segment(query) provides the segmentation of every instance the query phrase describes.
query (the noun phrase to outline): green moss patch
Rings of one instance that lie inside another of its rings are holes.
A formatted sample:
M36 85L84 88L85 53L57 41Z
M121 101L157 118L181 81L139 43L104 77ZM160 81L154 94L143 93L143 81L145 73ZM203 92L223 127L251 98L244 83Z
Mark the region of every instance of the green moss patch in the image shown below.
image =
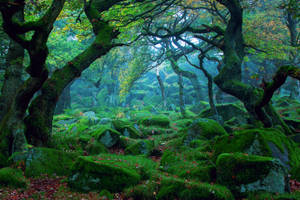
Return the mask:
M28 182L23 175L23 172L19 169L7 168L4 168L0 169L0 188L3 187L23 188L26 188L28 184Z
M239 131L235 133L231 136L224 136L216 138L212 143L212 147L214 151L214 159L216 159L219 154L224 153L240 152L247 153L253 155L257 155L273 157L280 159L287 168L291 169L299 165L300 161L300 154L299 147L290 139L284 134L277 129L270 128L268 129L251 129Z
M168 175L158 174L150 180L145 182L142 184L133 187L126 190L126 196L135 199L144 199L148 200L157 199L167 200L171 199L192 200L199 200L197 199L206 200L233 200L234 198L231 193L226 187L215 184L204 183L196 182L185 179L176 178Z
M76 158L77 158L78 154L65 152L53 149L45 148L32 148L25 152L13 154L11 159L18 164L21 162L25 163L25 175L29 177L34 177L39 176L42 174L57 175L62 176L69 175L71 171L71 167Z
M155 167L155 163L150 160L141 157L125 156L121 156L106 154L101 154L97 156L81 157L77 159L72 169L72 174L68 180L69 186L74 189L80 191L100 191L105 189L111 192L117 192L121 191L125 188L134 185L138 184L142 179L149 177L151 172Z
M227 135L227 133L223 127L217 122L215 120L203 118L199 118L199 119L194 120L192 124L185 130L183 131L187 133L187 135L185 139L185 143L186 145L190 144L190 142L196 139L211 139L215 137L216 136Z
M141 119L140 119L138 123L145 126L156 126L168 128L170 125L170 121L168 117L161 115L163 116L155 116L145 117Z
M112 147L113 146L119 142L120 137L120 133L117 131L106 126L101 126L101 127L92 132L91 134L96 140L100 142L108 148Z
M287 174L285 169L281 162L277 160L270 157L266 157L239 153L224 153L219 155L216 163L217 167L217 182L228 187L238 196L243 193L247 192L260 191L275 192L284 193L286 185L285 181L285 177Z

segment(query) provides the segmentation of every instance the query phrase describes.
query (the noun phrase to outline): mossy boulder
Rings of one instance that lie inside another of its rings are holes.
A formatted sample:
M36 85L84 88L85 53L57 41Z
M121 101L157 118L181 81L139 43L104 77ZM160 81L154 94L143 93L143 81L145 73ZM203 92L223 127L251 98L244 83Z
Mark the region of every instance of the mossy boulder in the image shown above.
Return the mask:
M137 143L132 144L125 149L125 154L138 155L142 154L145 155L149 156L154 147L154 141L148 140L139 140L135 142Z
M238 105L231 103L227 103L229 104L220 104L216 105L216 110L217 108L218 115L222 116L223 121L227 121L233 118L234 116L237 120L237 121L239 124L243 124L247 123L247 112L243 108ZM213 113L210 108L207 109L201 112L200 117L205 118L209 118L214 117Z
M204 118L199 118L195 120L194 120L192 124L183 131L186 132L185 144L187 145L191 143L190 142L196 139L211 139L215 137L216 136L227 135L227 133L223 127L217 122L215 120Z
M150 176L149 172L155 168L155 163L147 159L136 156L121 156L106 154L100 154L97 156L79 157L76 161L72 168L72 175L69 176L68 181L70 187L75 190L80 191L88 192L89 191L100 191L105 189L111 192L120 192L125 188L139 183L143 179Z
M128 120L124 120L118 119L119 120L115 120L112 122L114 129L115 129L119 132L124 136L132 138L139 138L141 137L141 133L139 131L133 124L133 123Z
M246 193L251 192L264 191L274 193L285 193L286 184L285 177L287 176L287 172L285 168L282 164L280 160L269 157L258 156L239 153L224 153L219 155L216 162L217 170L217 182L228 187L236 196L245 196Z
M290 170L300 164L300 150L295 143L284 134L277 129L271 128L266 128L262 129L249 129L236 132L232 135L218 137L211 143L213 150L214 154L213 156L215 160L219 154L224 153L241 152L246 153L252 155L257 155L278 158L287 169Z
M191 200L233 200L234 198L232 194L226 187L219 185L215 184L203 183L174 177L167 175L158 174L147 182L143 184L138 185L128 189L125 192L126 197L135 199L154 200L152 199L168 200L172 199Z
M215 172L216 170L209 160L208 154L201 152L196 149L188 149L188 150L181 152L166 150L164 152L161 160L159 169L164 172L169 172L167 173L173 174L179 177L188 179L197 180L203 182L211 182L215 177Z
M7 167L8 168L4 168L0 169L0 188L3 187L21 188L26 188L29 182L30 181L27 181L23 175L23 173L20 169L16 169Z
M98 141L102 143L105 147L109 148L115 145L119 142L120 138L120 133L117 131L106 126L101 126L90 134Z
M71 171L71 166L78 156L78 153L70 153L54 149L46 148L32 148L25 152L19 152L12 155L11 159L18 164L19 163L25 163L25 175L29 177L36 177L42 175L40 174L57 175L62 176L69 175Z
M168 128L170 126L170 122L169 118L163 115L159 116L160 115L156 116L145 117L141 119L140 119L138 123L145 126L156 126Z

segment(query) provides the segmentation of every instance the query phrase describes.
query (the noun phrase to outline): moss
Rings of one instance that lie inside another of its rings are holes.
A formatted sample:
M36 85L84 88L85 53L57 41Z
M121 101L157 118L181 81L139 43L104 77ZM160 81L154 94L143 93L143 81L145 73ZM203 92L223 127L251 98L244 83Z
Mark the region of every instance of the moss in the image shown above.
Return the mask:
M14 162L18 163L23 162L25 163L25 175L29 177L36 177L42 174L57 175L62 176L69 175L71 171L71 167L75 159L77 158L78 154L74 153L69 153L53 149L45 148L31 148L27 152L17 153L13 154L11 158Z
M107 190L103 189L105 190L101 190L101 193L100 191L99 196L101 196L101 200L103 198L105 200L113 200L114 198L113 194L112 194Z
M133 138L140 138L141 136L141 135L137 129L133 126L133 123L128 120L124 119L117 119L119 120L114 120L112 123L114 128L125 136Z
M160 174L158 173L151 179L139 185L129 188L125 192L125 196L129 198L150 200L157 199L167 200L171 199L192 200L199 200L197 199L206 200L233 200L234 198L231 193L226 187L214 184L213 185L206 183L201 183L173 177L166 174L167 175Z
M136 142L136 143L129 146L125 149L125 154L137 155L142 154L149 156L151 152L154 147L154 141L148 140L140 140Z
M205 153L200 152L195 149L190 149L180 153L167 150L165 150L160 163L160 170L176 175L182 178L198 180L207 182L211 182L215 177L215 167L209 163L209 155Z
M170 134L174 132L174 130L173 129L167 128L156 126L140 126L140 130L144 137L145 136L153 135Z
M73 172L68 181L70 186L74 189L81 191L100 191L105 189L111 192L120 192L125 188L134 185L138 184L140 180L146 178L150 176L149 172L155 168L155 164L151 161L141 157L120 156L107 154L101 154L97 156L79 157L72 168Z
M193 121L193 122L189 127L184 130L183 131L187 133L185 140L185 144L189 146L190 142L196 139L211 139L215 137L215 136L226 135L227 135L227 133L223 127L217 122L216 121L211 119L200 118Z
M300 163L300 151L296 144L291 140L284 134L277 129L271 128L266 129L252 129L244 130L236 132L233 136L222 136L215 139L212 143L213 148L214 152L213 158L216 159L218 155L222 153L241 152L257 155L273 157L272 150L270 144L274 144L279 150L282 155L288 154L287 156L289 160L288 163L286 160L282 160L283 163L291 168L298 166ZM279 156L280 160L282 156Z
M28 182L23 175L23 173L20 169L16 169L10 168L6 167L8 168L4 168L0 169L0 188L4 186L5 187L22 188L26 188L28 184Z
M92 132L91 134L95 139L103 144L108 148L109 148L115 145L119 141L120 137L120 133L117 131L113 129L109 128L106 126L101 126L101 127Z
M171 126L174 127L180 128L184 128L192 124L193 120L191 119L179 119L181 120L177 120L171 123Z
M141 119L140 119L138 123L143 125L146 126L155 126L164 127L168 128L170 125L170 121L168 117L164 116L153 116L149 117L145 117Z
M283 193L285 189L285 180L286 172L281 162L277 160L270 157L265 157L261 156L251 155L240 153L224 153L219 155L216 163L217 167L217 182L226 186L237 196L244 195L245 192L258 191L262 190L263 191L276 192Z

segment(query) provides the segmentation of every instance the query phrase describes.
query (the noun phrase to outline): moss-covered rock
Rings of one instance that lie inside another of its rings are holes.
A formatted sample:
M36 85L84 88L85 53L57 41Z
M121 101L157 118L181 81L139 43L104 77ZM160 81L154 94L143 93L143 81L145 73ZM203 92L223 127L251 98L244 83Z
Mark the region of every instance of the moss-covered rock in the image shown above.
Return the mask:
M105 147L109 148L115 145L119 142L120 137L120 133L117 131L106 126L101 126L90 134L98 141L102 143Z
M125 188L134 185L138 184L140 180L146 178L150 176L149 172L155 168L155 163L151 161L141 157L135 156L121 156L106 154L101 154L97 156L79 157L72 168L72 175L68 179L69 186L74 189L80 191L100 191L105 189L111 192L120 192Z
M164 152L160 164L160 170L166 172L170 173L182 178L197 180L204 182L211 182L215 177L215 167L209 161L209 155L206 153L200 152L196 149L188 149L182 152L166 150Z
M19 169L15 169L7 167L8 168L4 168L0 169L0 188L3 187L23 188L26 188L29 182L27 181L23 175L23 172Z
M196 139L211 139L215 137L216 136L227 135L227 133L223 127L217 122L215 120L203 118L199 118L199 119L194 120L192 124L185 130L184 130L186 133L185 143L186 145L190 144L190 142Z
M18 164L18 163L23 162L25 165L25 175L29 177L36 177L42 174L55 175L53 174L62 176L69 175L71 171L71 167L73 163L78 156L78 153L70 153L57 150L48 148L32 148L25 152L19 152L12 155L11 159Z
M269 157L258 156L239 153L224 153L219 155L216 163L217 167L217 182L228 187L233 192L238 196L244 194L248 192L265 191L274 193L276 192L281 193L285 193L286 184L285 177L287 176L287 172L285 168L279 160Z
M299 165L300 163L300 151L296 144L284 134L277 129L270 128L268 129L251 129L239 131L230 136L223 136L216 138L212 143L212 147L214 152L213 156L215 160L219 154L224 153L241 152L246 153L252 155L257 155L278 158L289 170Z
M227 121L233 118L234 117L236 118L238 123L240 124L244 124L247 123L247 112L241 107L237 105L232 103L227 103L229 104L220 104L216 105L216 109L217 109L219 115L223 117L221 118L225 121ZM201 112L200 117L205 118L209 118L213 117L213 113L210 108L207 109Z
M121 119L123 120L119 119L118 120L114 120L112 123L114 128L118 131L123 135L127 137L136 138L140 138L141 136L141 134L138 129L136 129L132 122L128 121L130 120Z
M155 116L145 117L141 119L140 119L138 123L145 126L156 126L168 128L170 125L170 121L168 117L162 115L160 116Z
M154 141L148 140L139 140L135 143L129 146L125 149L125 154L138 155L143 154L147 156L149 156L154 147Z
M175 177L164 175L158 174L150 180L144 183L133 187L128 189L125 193L126 197L130 197L134 199L153 200L153 199L168 200L172 199L191 200L233 200L234 198L230 191L225 187L220 185L190 181L186 179L175 178Z

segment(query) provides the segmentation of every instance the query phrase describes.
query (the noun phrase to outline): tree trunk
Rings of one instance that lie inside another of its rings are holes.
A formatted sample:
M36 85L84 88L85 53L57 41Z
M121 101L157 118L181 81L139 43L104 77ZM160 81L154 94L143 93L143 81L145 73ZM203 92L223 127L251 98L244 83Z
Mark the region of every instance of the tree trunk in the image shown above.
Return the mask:
M242 31L242 16L243 12L239 1L219 0L218 1L228 8L231 15L224 37L224 45L223 49L224 55L224 65L219 74L215 77L214 81L223 91L232 95L236 97L241 100L244 104L250 115L256 120L264 119L263 123L267 127L278 125L282 126L286 133L290 133L288 126L283 122L273 108L271 104L267 104L262 110L261 116L258 116L256 112L255 113L256 104L262 97L263 93L262 89L255 88L249 85L245 84L241 82L241 68L243 60L244 54L244 45Z
M159 84L162 98L163 104L163 108L166 108L166 102L165 93L165 89L164 84L161 78L159 73L159 69L157 67L156 71L157 69L156 73L156 77Z
M177 63L177 62L178 61L173 58L169 58L170 63L171 61L171 66L174 71L178 76L182 76L190 80L193 87L195 91L196 95L196 102L200 102L201 100L201 88L198 80L197 75L192 72L188 71L181 70Z
M17 151L21 151L25 148L26 140L24 136L24 131L25 127L24 122L24 117L30 101L34 95L42 86L48 76L48 72L45 64L48 54L48 49L46 45L49 35L53 27L53 24L63 7L65 0L54 0L50 7L43 17L38 20L37 23L33 23L32 26L26 26L21 22L15 23L15 19L13 20L15 14L24 11L24 1L20 1L17 5L12 4L12 5L5 4L0 6L3 19L3 26L6 33L19 44L28 50L30 59L30 63L26 70L30 77L22 85L18 90L9 108L9 110L0 123L0 152L4 157L8 157L13 153ZM30 41L26 40L21 35L30 31L35 31Z
M186 117L185 105L184 104L183 89L183 80L182 75L180 72L178 76L179 93L179 104L181 113L184 118Z
M41 94L35 98L29 108L29 116L25 119L26 127L26 136L29 143L38 146L48 146L49 142L49 138L52 131L52 121L54 112L58 98L68 84L81 75L82 71L89 67L89 65L99 58L107 53L115 46L111 41L116 38L118 34L113 28L108 25L108 23L102 20L94 20L97 19L101 19L101 11L109 8L109 5L112 5L118 1L111 2L99 0L100 1L93 1L85 5L85 12L89 20L93 27L93 30L96 36L94 42L84 51L69 62L62 68L55 71L51 77L44 84L41 90Z
M3 119L4 115L8 112L10 105L14 98L19 87L23 84L22 76L23 70L24 72L23 65L24 55L24 51L23 47L16 42L11 39L10 38L10 42L8 52L6 56L5 73L3 86L1 90L0 105L0 121ZM24 18L23 11L19 11L16 15L19 21L24 21Z

